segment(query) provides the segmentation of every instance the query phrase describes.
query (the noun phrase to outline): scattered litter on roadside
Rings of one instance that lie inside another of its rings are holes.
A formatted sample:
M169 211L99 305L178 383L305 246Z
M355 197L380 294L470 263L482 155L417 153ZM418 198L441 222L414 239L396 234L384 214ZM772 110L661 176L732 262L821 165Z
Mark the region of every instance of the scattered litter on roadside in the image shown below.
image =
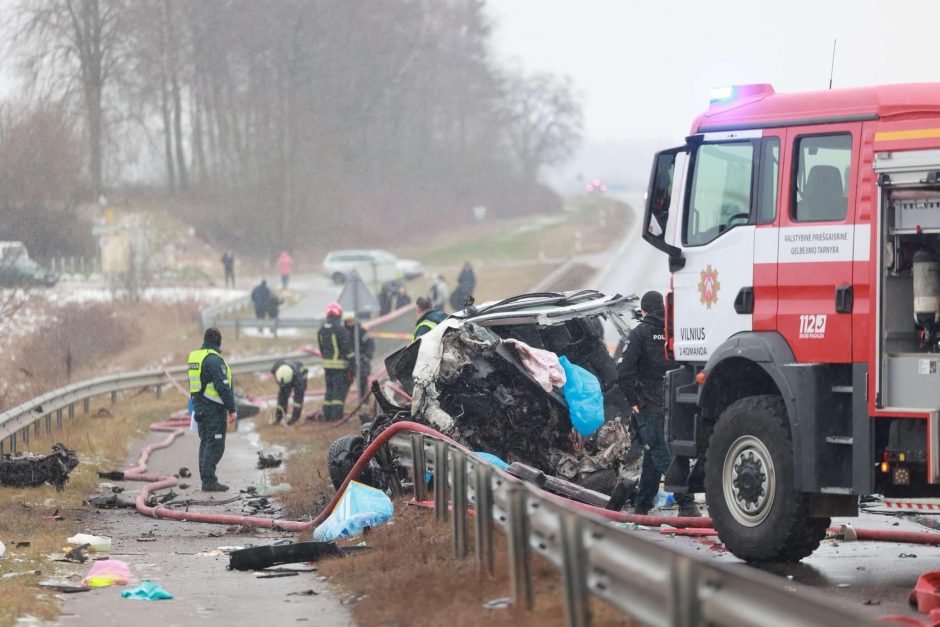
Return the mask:
M870 606L877 606L881 605L881 601L879 600L867 599L868 600L864 601L863 605Z
M308 562L325 558L342 556L366 550L366 547L339 547L333 542L300 542L286 545L269 545L254 547L232 552L228 568L232 570L262 570L272 566L287 564Z
M130 578L130 570L128 565L122 561L109 559L95 562L88 573L82 581L86 585L93 588L102 587L107 587L113 585L126 585Z
M126 501L118 497L115 492L110 494L98 495L91 496L84 499L84 503L100 509L117 509L124 508L131 509L135 508L135 504L130 501Z
M903 559L904 558L917 558L917 555L912 553L902 553L904 552L900 553L898 557Z
M69 593L86 592L91 590L91 588L87 586L74 584L73 583L49 580L37 583L40 588L49 589L64 593Z
M281 466L283 459L274 456L273 454L265 455L263 451L258 451L258 461L256 466L258 469L273 468L277 468Z
M31 546L31 543L28 541L16 541L12 543L15 548L27 548Z
M135 541L143 543L150 542L154 542L158 539L155 537L139 537L135 539L137 540Z
M372 528L385 522L394 514L394 507L388 496L382 491L353 480L348 486L330 516L313 531L313 540L326 542L342 538L355 537L368 528Z
M847 583L840 583L835 587L840 588L846 588L851 587L851 584Z
M299 576L299 573L295 572L260 572L255 575L257 579L264 579L286 577Z
M2 558L6 551L6 548L2 541L0 541L0 558L1 556Z
M169 600L175 598L168 592L158 584L148 580L143 580L138 586L122 591L120 596L127 598L138 600Z
M52 448L52 452L48 455L41 455L33 453L5 454L0 457L0 485L19 487L37 487L48 483L61 491L69 479L69 474L79 463L76 453L58 442Z
M124 471L98 471L97 474L100 479L106 479L112 481L124 481Z
M482 604L485 609L501 609L511 607L512 603L510 598L506 597L502 598L497 598L486 601Z
M190 470L186 467L181 467L178 472L177 477L180 478L188 478L192 477L192 474Z
M75 547L62 554L58 554L55 559L55 561L71 562L76 563L84 563L89 558L84 552L90 548L90 545L86 543Z
M30 571L12 572L3 574L1 579L9 579L20 576L28 575L37 576L41 576L42 572L39 570L32 570Z
M315 591L311 589L306 590L291 592L287 593L287 596L315 596L319 594Z
M124 488L108 482L103 482L98 485L99 491L106 492L119 493L124 491Z
M185 490L190 488L190 485L185 483L179 483L177 487L178 487L182 490Z
M109 409L105 407L100 407L95 414L96 417L113 417L113 413Z
M42 520L55 521L63 521L65 517L59 514L59 508L56 508L52 515L46 515L42 516Z
M89 534L80 533L66 539L67 543L74 546L89 545L95 552L110 552L111 548L111 538L109 537L91 535Z
M317 567L311 564L301 563L294 563L292 564L286 564L279 566L264 569L262 572L287 572L308 573L318 571Z

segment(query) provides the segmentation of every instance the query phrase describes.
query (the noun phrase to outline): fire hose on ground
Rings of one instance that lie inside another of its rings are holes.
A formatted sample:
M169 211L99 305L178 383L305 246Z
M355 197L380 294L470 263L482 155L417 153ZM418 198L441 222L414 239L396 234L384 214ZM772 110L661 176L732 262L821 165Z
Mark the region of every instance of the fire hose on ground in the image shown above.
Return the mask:
M137 466L123 472L124 480L149 482L142 489L135 502L136 509L140 514L150 517L192 522L233 525L246 525L297 532L310 531L323 522L333 511L349 483L355 480L373 457L396 434L403 431L420 433L441 439L471 454L469 449L432 428L415 422L405 421L394 423L369 444L354 465L330 502L319 515L310 521L292 521L250 516L181 511L164 507L146 505L151 493L177 486L176 477L145 474L150 455L153 451L169 447L179 437L185 433L188 420L177 419L151 424L151 430L170 432L165 440L148 445L142 450ZM569 500L556 495L550 497L582 510L619 522L655 527L665 525L677 528L711 529L713 522L709 517L652 516L613 511ZM857 540L896 542L940 545L940 533L856 528L851 528ZM843 527L830 527L829 532L844 533Z

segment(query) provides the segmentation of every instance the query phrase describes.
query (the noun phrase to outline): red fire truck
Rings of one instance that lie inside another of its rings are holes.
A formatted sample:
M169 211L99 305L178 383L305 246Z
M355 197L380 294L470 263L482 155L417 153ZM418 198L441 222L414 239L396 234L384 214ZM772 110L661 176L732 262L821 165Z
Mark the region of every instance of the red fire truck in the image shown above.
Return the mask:
M816 549L832 516L857 516L859 496L875 493L909 497L940 497L940 126L940 84L894 85L779 95L766 83L727 88L695 122L683 145L656 154L643 224L645 240L667 254L672 279L666 302L667 350L680 367L667 375L667 438L676 459L665 480L670 489L703 491L721 541L737 556L754 561L797 561Z

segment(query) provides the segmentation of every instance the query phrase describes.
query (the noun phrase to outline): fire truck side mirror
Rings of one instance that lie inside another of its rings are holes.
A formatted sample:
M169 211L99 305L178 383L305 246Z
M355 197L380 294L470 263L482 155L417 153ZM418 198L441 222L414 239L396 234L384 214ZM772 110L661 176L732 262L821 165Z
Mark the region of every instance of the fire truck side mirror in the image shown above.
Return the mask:
M682 146L657 153L654 159L650 181L646 196L646 204L643 225L643 238L656 248L668 254L672 258L682 258L681 250L666 242L666 229L669 220L677 153L688 152L688 147Z

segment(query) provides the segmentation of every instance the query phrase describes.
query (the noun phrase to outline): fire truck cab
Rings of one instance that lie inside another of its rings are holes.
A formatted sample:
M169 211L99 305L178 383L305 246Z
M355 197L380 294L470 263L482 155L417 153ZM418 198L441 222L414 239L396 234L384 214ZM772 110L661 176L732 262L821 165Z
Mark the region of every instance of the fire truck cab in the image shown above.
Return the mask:
M667 439L676 459L665 480L669 489L703 491L721 541L737 556L752 561L798 561L816 549L833 515L858 515L858 496L877 493L917 498L940 495L940 84L892 85L796 94L777 94L769 84L737 86L717 94L681 146L659 152L654 159L643 226L643 239L667 254L672 281L666 299L667 351L679 367L667 375Z

